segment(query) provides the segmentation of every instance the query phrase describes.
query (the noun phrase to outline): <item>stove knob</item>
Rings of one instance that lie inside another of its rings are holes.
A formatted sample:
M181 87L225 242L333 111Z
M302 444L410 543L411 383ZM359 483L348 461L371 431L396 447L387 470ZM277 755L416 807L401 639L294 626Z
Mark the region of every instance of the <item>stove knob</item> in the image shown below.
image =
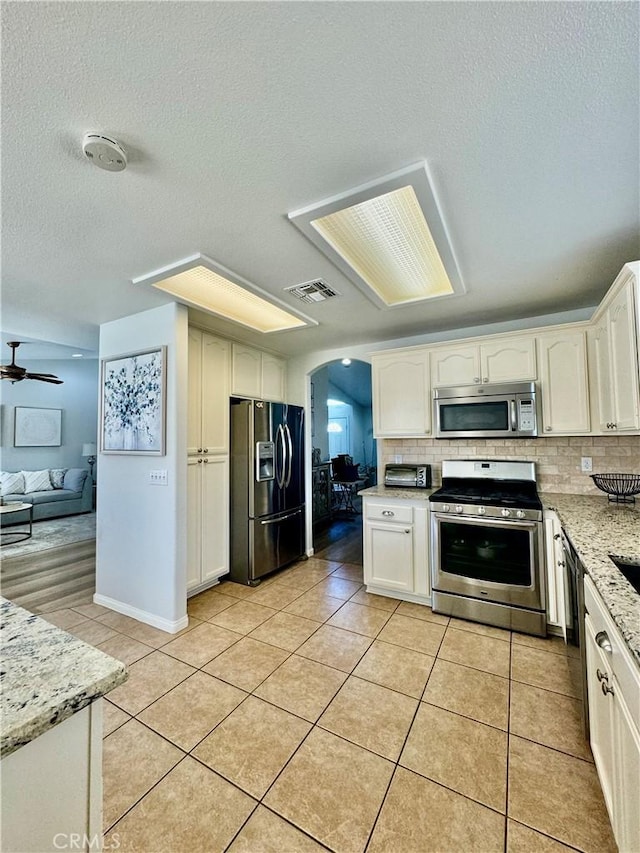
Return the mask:
M455 509L456 513L462 513L463 511L463 506L461 505L456 505Z
M484 515L486 514L486 510L484 506L480 506L478 509L478 514L480 515Z
M520 519L525 518L526 515L525 511L521 510L517 510L516 515L516 517Z
M450 505L446 504L445 503L442 507L442 511L445 512L449 512L450 510Z
M511 511L510 510L505 508L501 510L501 515L504 517L508 517L511 515Z

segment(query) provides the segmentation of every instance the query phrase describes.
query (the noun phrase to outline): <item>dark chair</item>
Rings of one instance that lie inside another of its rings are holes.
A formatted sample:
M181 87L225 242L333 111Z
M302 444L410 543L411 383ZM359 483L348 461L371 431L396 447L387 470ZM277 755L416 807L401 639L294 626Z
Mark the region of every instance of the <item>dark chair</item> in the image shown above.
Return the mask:
M360 479L358 471L358 465L354 464L352 457L346 454L341 454L331 459L333 475L334 481L347 482L354 482Z

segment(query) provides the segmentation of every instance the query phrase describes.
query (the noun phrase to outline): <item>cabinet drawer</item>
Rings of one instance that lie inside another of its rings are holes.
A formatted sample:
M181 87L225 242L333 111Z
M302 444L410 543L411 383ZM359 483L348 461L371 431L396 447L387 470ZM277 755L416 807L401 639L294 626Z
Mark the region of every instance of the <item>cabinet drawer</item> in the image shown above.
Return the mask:
M370 520L386 521L404 524L413 524L413 508L410 506L402 506L367 502L366 503L366 518Z
M625 702L630 709L636 726L640 727L640 669L635 662L627 648L624 640L608 612L590 578L584 577L585 606L589 614L591 626L597 638L601 632L605 632L612 648L604 647L605 655L624 695Z

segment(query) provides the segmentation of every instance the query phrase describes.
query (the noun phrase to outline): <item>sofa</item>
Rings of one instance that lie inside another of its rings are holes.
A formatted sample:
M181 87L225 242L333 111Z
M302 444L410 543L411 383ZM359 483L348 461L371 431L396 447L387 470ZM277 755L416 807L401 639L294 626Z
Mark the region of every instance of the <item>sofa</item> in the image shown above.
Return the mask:
M93 482L88 469L77 468L67 469L45 469L41 471L0 472L0 493L3 503L16 502L25 502L33 505L33 521L37 520L90 512L93 506ZM23 523L27 520L30 512L26 511L11 513L3 521L3 525Z

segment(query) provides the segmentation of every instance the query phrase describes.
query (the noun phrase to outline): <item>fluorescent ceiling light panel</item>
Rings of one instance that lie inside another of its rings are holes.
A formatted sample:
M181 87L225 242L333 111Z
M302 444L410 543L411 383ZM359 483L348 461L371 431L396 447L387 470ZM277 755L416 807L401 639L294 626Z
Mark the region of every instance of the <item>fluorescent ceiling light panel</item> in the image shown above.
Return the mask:
M197 254L177 263L132 280L133 284L149 284L175 297L179 301L263 333L277 332L312 325L318 325L316 321L288 308L284 303L202 254Z
M464 287L458 266L431 182L426 162L399 171L379 180L289 214L289 219L379 307L396 307L464 292Z

